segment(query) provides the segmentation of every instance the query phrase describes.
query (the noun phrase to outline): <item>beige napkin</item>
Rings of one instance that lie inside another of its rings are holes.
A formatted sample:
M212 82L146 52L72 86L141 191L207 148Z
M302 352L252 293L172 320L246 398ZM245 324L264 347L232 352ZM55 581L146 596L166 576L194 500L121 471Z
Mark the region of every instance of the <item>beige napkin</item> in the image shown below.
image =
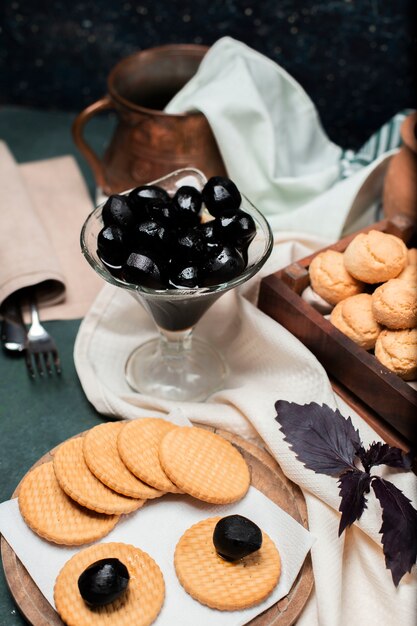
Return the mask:
M79 240L82 224L93 207L87 188L74 159L70 156L66 156L18 165L4 142L0 142L0 184L2 191L0 198L0 304L11 294L24 287L36 285L42 319L66 319L82 317L89 308L103 283L88 266L81 253Z

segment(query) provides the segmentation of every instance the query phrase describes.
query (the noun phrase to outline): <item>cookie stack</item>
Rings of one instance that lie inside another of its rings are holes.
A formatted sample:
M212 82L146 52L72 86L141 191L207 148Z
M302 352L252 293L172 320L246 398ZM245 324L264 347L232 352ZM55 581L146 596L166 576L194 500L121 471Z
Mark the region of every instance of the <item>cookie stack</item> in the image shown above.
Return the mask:
M185 493L206 502L219 504L235 502L245 496L250 484L250 473L244 458L232 444L213 432L193 427L180 427L160 418L144 418L127 422L110 422L96 426L82 436L65 441L53 454L53 460L36 467L26 475L20 486L18 498L21 514L28 526L45 540L64 545L79 545L100 539L110 532L122 514L128 514L141 508L147 500L160 497L167 493Z
M143 418L137 420L100 424L80 436L65 441L53 452L52 460L38 465L27 474L20 484L18 498L21 514L28 526L41 537L55 543L75 546L96 541L110 532L122 515L137 511L150 499L158 498L167 493L187 494L208 503L219 504L233 503L245 496L250 484L250 471L242 455L232 444L213 432L200 428L178 426L160 418ZM259 603L273 591L281 576L281 557L272 540L256 526L260 540L255 546L247 527L255 525L250 520L233 515L228 518L210 517L187 529L178 542L172 558L177 577L185 591L201 604L223 611L244 609ZM160 566L138 546L115 542L93 544L76 553L59 572L54 589L55 606L63 622L69 626L91 626L100 624L150 626L158 616L165 598L165 582ZM217 551L214 539L216 524L225 522L220 546L227 552L226 556ZM123 586L117 574L120 570L125 572ZM237 528L235 517L243 520ZM242 552L230 557L237 548Z
M413 380L417 378L417 249L408 249L403 241L396 236L375 230L364 233L360 233L351 241L344 252L329 250L319 253L310 264L309 271L311 286L314 292L334 307L330 316L330 322L353 341L366 350L373 350L377 359L390 370L405 380Z

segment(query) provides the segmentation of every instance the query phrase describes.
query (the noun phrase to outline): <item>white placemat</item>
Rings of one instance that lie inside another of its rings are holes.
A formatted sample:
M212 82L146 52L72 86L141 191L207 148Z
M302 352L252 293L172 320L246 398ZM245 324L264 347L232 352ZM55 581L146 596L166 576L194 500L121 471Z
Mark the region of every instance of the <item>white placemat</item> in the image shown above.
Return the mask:
M178 616L181 615L181 626L241 626L276 602L288 593L314 541L312 534L254 487L250 487L246 496L239 502L225 506L209 505L187 496L166 495L159 499L147 502L142 509L122 519L111 532L100 543L115 541L133 544L146 552L157 562L163 573L166 587L166 595L163 607L156 623L160 626L171 626L178 623ZM279 583L270 597L255 607L241 611L222 612L203 606L186 593L178 581L173 564L173 558L176 544L181 536L190 526L207 517L231 515L238 514L248 517L270 536L277 546L282 558L282 573ZM80 549L57 546L40 538L27 527L20 514L16 498L0 504L0 532L11 546L45 597L53 607L53 588L58 573L68 559Z

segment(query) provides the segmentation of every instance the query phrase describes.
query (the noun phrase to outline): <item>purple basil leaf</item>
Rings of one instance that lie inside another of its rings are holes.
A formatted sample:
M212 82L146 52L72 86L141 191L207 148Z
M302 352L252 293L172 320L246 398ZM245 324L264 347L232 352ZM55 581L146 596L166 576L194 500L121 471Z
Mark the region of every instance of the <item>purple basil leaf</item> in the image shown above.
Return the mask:
M372 486L376 496L382 508L382 525L379 532L382 533L382 542L386 566L391 572L394 583L397 587L404 573L410 571L417 559L417 512L413 507L409 499L396 487L391 483L379 477L372 477Z
M341 501L339 509L342 513L339 528L339 536L342 534L346 527L351 525L360 518L366 506L366 499L365 494L370 492L371 475L362 471L357 469L355 470L349 470L340 476L339 481Z
M405 469L407 470L411 468L411 460L410 456L403 453L401 449L395 447L391 447L389 444L380 442L373 442L366 451L362 448L358 450L358 455L361 460L366 472L369 472L370 468L374 466L384 464L393 467Z
M333 476L337 476L349 469L355 469L354 460L356 452L361 447L361 442L358 431L354 428L350 418L345 419L338 410L333 410L326 405L321 406L314 402L305 405L279 400L274 404L278 414L275 418L285 436L286 440L292 448L301 462L308 468L316 472Z

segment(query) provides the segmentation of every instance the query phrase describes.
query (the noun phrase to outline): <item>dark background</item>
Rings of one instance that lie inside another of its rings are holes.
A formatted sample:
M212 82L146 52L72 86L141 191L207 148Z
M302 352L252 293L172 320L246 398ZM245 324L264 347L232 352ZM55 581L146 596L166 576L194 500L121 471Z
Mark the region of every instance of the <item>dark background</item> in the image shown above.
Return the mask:
M138 50L166 43L197 43L209 45L225 34L239 39L282 65L305 89L317 107L324 126L331 139L346 148L359 147L369 135L399 110L416 107L416 0L336 0L332 1L242 0L132 0L84 2L79 0L3 0L0 5L0 105L15 105L77 112L105 93L107 73L118 60Z

